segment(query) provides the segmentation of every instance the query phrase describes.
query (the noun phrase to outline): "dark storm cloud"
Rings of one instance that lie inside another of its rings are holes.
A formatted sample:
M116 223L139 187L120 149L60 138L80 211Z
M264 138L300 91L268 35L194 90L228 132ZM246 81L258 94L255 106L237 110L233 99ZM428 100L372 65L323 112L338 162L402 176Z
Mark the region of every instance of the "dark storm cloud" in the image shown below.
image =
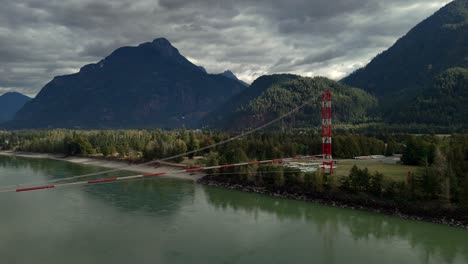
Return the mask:
M120 46L135 45L160 37L166 37L186 56L195 63L203 66L210 72L221 72L229 68L241 78L249 82L261 75L282 72L290 72L308 76L323 75L337 79L362 66L374 56L391 45L410 28L448 2L444 0L327 0L241 0L237 1L201 0L118 0L108 1L86 0L0 0L0 93L15 90L33 95L54 76L78 71L85 64L98 61Z

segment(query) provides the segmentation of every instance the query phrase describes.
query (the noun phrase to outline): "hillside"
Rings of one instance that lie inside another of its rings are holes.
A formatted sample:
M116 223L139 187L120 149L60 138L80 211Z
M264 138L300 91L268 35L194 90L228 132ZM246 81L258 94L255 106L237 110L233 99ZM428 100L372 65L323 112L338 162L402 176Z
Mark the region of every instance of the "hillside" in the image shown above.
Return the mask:
M466 108L468 83L465 78L468 67L468 0L455 0L439 10L433 15L421 22L400 39L390 48L377 56L366 66L343 79L342 82L349 85L362 88L378 97L381 103L380 110L385 121L396 123L419 123L443 125L460 124L466 124Z
M458 68L450 68L444 71L435 77L430 86L426 87L416 95L407 99L403 98L398 98L400 107L395 109L390 104L390 100L385 101L381 108L382 114L387 120L393 123L420 123L447 126L458 125L466 127L468 123L468 68L456 67Z
M31 100L31 98L20 93L14 92L10 92L4 94L0 96L0 123L11 120L13 118L17 111L23 107L25 103Z
M332 91L334 104L334 121L339 122L365 122L371 115L372 110L377 104L376 99L360 89L352 88L334 81L321 77L311 78L288 74L280 74L260 77L248 88L215 111L202 121L201 126L211 128L237 129L257 126L277 117L308 101L315 101L298 113L285 120L281 125L292 127L317 126L320 122L320 106L318 100L321 93L328 88Z
M244 86L237 81L218 74L208 74L200 67L191 63L167 40L161 38L148 43L144 43L136 47L121 47L104 59L97 63L84 66L78 73L56 77L43 88L35 99L25 105L17 114L16 118L7 124L7 128L75 127L84 128L112 128L149 127L172 128L185 126L189 127L197 123L200 118L220 105L232 96L243 90Z

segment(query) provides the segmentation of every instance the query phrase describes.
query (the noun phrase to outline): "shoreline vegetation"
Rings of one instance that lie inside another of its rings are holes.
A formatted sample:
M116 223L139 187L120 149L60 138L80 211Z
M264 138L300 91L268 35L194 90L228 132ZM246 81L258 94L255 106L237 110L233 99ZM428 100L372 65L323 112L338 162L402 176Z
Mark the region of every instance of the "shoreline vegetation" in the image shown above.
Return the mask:
M355 134L336 134L333 139L334 158L338 159L336 173L328 175L319 170L315 171L306 170L286 164L262 165L251 164L239 167L225 167L206 171L207 176L198 182L205 184L296 199L316 201L326 204L363 209L371 211L462 227L468 227L468 134L439 135ZM166 164L190 167L213 166L321 153L321 135L314 130L290 131L266 131L254 133L226 144L219 144L212 148L206 148L238 135L234 132L200 131L182 129L169 131L159 130L57 130L0 131L0 147L3 151L49 153L55 158L79 161L83 164L116 166L122 162L134 164L176 156ZM393 160L395 153L401 153L401 164L388 164L376 161L353 161L354 157L371 155L386 156L385 160ZM196 178L192 175L180 173L181 177ZM155 166L147 169L155 173ZM188 152L192 154L184 156L180 155Z
M200 178L196 183L208 186L217 187L246 192L288 199L318 203L324 205L347 209L358 210L398 217L403 219L428 222L437 224L441 224L468 230L468 218L462 215L456 214L449 208L441 208L436 204L415 204L413 205L407 204L400 206L395 202L372 198L366 195L347 193L339 191L329 191L317 193L309 192L293 192L283 189L272 189L265 187L234 183L219 175L210 174Z

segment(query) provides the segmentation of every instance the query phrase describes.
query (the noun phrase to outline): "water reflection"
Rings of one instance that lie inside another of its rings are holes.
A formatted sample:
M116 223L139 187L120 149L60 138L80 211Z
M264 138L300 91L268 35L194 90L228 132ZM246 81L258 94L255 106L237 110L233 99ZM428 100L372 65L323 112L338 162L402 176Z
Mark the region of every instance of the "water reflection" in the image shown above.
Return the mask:
M111 183L18 194L12 193L3 194L0 204L0 253L5 263L35 263L39 258L45 263L242 263L302 263L306 260L319 263L468 263L468 232L464 230L355 211L323 206L302 202L196 185L190 182L166 178L156 178L152 180ZM101 168L48 160L0 157L0 183L5 184L52 179L102 170ZM128 175L128 171L106 175L112 177Z
M213 206L221 210L231 209L237 212L243 212L257 217L261 212L271 214L281 221L289 219L299 219L311 224L319 235L324 249L324 255L326 263L334 263L335 242L341 235L349 233L356 242L361 241L371 243L376 240L392 242L397 241L406 241L412 249L420 252L421 263L434 263L434 259L441 259L446 263L454 263L458 257L468 263L468 231L456 228L450 228L445 226L415 221L409 221L393 217L325 206L299 201L293 201L265 196L232 191L226 196L226 190L218 188L204 188L208 202Z
M67 162L49 159L44 159L28 158L9 156L0 156L0 168L6 168L10 169L13 168L17 170L24 170L31 171L36 174L46 175L50 179L54 179L66 177L74 175L86 174L100 171L104 170L102 168L91 166L84 166ZM25 177L31 178L31 175L25 175ZM18 185L24 182L18 181L17 180Z
M194 196L195 191L193 183L186 182L167 178L150 179L98 184L94 185L78 187L81 190L95 198L99 199L119 208L131 211L135 211L140 210L149 213L157 213L172 214L176 212L181 205L192 200ZM93 173L105 170L104 168L92 166L88 166L55 160L47 159L40 159L2 156L0 159L0 168L6 168L33 172L35 176L29 175L25 175L26 179L13 179L15 184L20 184L32 182L42 182L46 180L53 180L78 175ZM63 182L83 181L96 178L117 177L126 176L135 174L135 172L127 171L118 171L110 173L106 173L95 176L86 177L75 180L68 180Z
M171 214L176 213L183 204L189 203L193 200L195 193L195 187L193 183L167 178L162 178L158 179L149 179L124 182L120 182L109 184L101 184L85 187L84 191L100 199L120 208L131 211L143 211L147 213L160 214Z

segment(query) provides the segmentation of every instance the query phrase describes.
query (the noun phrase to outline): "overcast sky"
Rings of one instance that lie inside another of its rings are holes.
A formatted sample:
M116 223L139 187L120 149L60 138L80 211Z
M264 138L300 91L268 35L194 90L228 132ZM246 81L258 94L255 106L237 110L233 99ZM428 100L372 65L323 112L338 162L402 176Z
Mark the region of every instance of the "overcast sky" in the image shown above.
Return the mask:
M17 91L33 96L49 81L55 76L76 72L85 64L97 62L118 47L136 45L164 36L191 61L206 68L209 73L216 73L230 69L241 79L250 83L260 75L287 72L308 76L319 75L339 79L365 64L376 55L392 45L395 41L415 25L450 1L440 0L243 0L236 1L206 0L115 0L109 1L87 0L0 0L0 94L10 91Z

